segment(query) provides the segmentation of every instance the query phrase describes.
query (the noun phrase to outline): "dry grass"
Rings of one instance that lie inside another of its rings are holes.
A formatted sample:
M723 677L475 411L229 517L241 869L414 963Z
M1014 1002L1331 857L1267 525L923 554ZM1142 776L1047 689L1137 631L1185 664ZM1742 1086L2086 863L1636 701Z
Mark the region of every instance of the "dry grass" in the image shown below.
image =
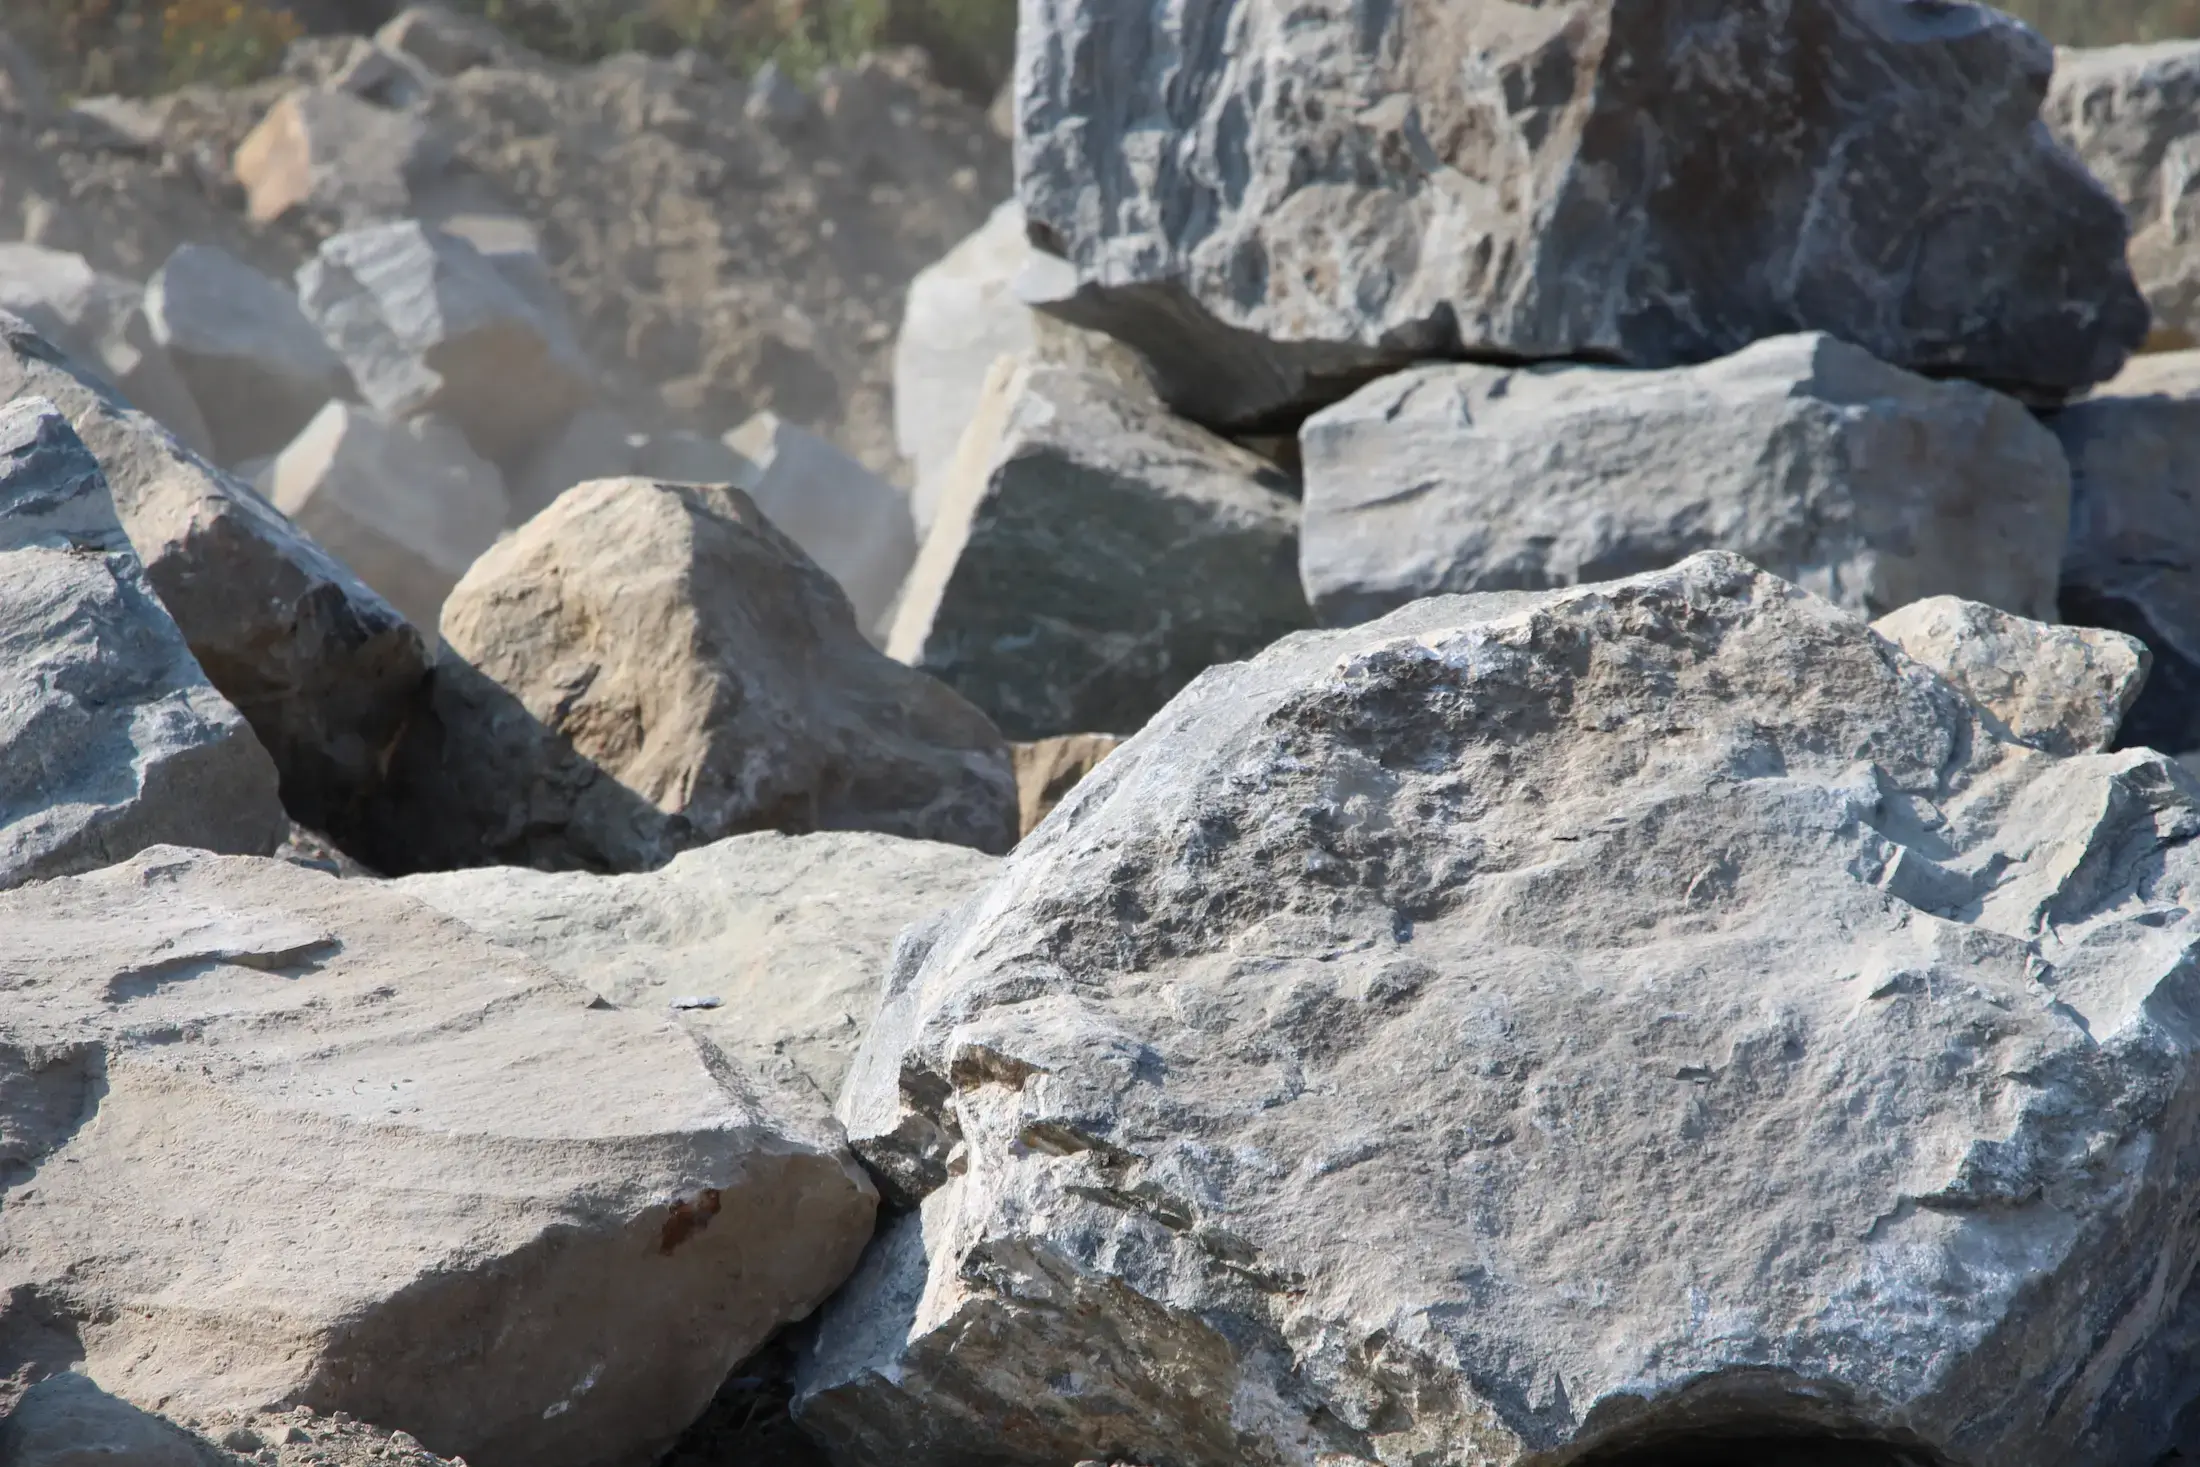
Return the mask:
M2200 36L2200 0L2011 0L2000 7L2026 21L2059 45L2096 46Z

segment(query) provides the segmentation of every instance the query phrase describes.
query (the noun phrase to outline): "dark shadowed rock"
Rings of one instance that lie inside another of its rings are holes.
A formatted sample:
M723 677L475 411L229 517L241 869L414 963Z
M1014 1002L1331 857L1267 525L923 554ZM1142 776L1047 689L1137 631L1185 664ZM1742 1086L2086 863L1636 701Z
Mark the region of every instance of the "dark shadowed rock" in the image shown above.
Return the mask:
M1083 288L1053 310L1141 347L1174 406L1210 425L1254 426L1330 403L1373 375L1434 355L1605 359L1654 368L1703 361L1770 335L1824 329L1911 370L1982 378L2054 398L2108 377L2147 333L2147 312L2124 261L2125 224L2113 201L2037 123L2053 53L2035 34L1984 6L1880 0L1743 0L1714 8L1582 0L1537 5L1271 0L1024 0L1019 30L1017 174L1033 238L1073 262Z

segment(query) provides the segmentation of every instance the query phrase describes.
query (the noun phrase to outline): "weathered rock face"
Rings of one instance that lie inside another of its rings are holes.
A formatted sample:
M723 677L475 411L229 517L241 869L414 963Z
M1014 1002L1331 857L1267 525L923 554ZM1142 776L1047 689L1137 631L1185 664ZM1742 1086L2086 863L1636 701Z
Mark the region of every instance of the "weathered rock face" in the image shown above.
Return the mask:
M194 456L155 423L69 371L56 351L20 320L0 313L0 399L34 395L56 402L100 463L122 521L157 596L180 628L207 678L245 717L280 771L285 804L297 818L318 829L343 831L379 780L379 771L427 675L421 637L392 607L247 488Z
M1376 382L1308 421L1300 433L1306 482L1301 564L1308 597L1325 622L1348 625L1437 593L1546 588L1654 570L1700 549L1729 549L1850 609L1877 615L1932 595L1956 595L2037 619L2052 619L2070 506L2069 472L2053 438L2016 401L1970 384L1928 382L1822 334L1769 340L1707 365L1653 373L1570 365L1525 369L1465 365L1425 366Z
M506 498L498 470L475 454L457 429L429 416L394 424L351 403L329 402L274 462L268 479L270 500L419 626L434 627L446 596L482 551L494 543L506 520Z
M206 421L217 458L230 465L279 452L326 403L348 387L345 368L299 308L294 293L217 246L187 244L172 254L146 286L145 310L154 338L169 354Z
M2059 756L2107 752L2145 681L2152 657L2141 640L2118 632L2035 622L1953 597L1936 597L1907 606L1874 622L1872 628L1948 680L2001 724L2000 733Z
M1015 792L1005 743L984 716L939 682L884 658L862 640L841 591L735 488L620 479L579 486L481 557L449 598L440 624L446 648L433 683L434 714L400 756L402 782L377 845L356 853L392 874L494 864L618 871L655 869L683 849L749 830L870 830L1003 852L1015 839Z
M397 889L570 976L623 1008L660 1014L671 1011L824 1124L878 1003L880 978L901 929L960 903L992 875L999 861L968 848L870 834L833 832L794 837L769 832L738 836L683 853L657 872L617 876L540 872L504 867L408 877Z
M1027 838L1076 786L1124 742L1121 736L1109 734L1083 734L1062 736L1011 746L1018 787L1020 828Z
M1095 729L1135 729L1204 668L1250 654L1310 620L1295 578L1297 510L1288 478L1266 461L1173 416L1110 379L1069 368L998 363L896 613L887 651L944 680L988 713L1013 738L1027 740Z
M151 415L196 452L211 452L212 444L206 422L182 376L157 340L143 307L143 291L130 281L97 272L82 256L29 244L0 244L0 309L21 316L83 368L101 376L134 405Z
M2185 40L2154 44L2060 51L2043 117L2058 138L2080 158L2125 209L2133 233L2129 253L2132 269L2153 313L2156 345L2192 347L2200 338L2200 268L2193 263L2194 242L2200 239L2200 74L2200 42Z
M0 1007L0 1084L11 1098L0 1244L0 1336L50 1366L74 1358L110 1392L175 1413L295 1401L407 1431L432 1449L486 1467L582 1467L647 1460L699 1412L732 1365L834 1288L869 1236L876 1193L842 1149L765 1110L716 1047L664 1019L610 1010L584 989L373 882L343 882L287 864L161 849L122 866L0 897L0 966L14 978Z
M564 322L544 315L469 242L412 220L333 235L298 273L301 305L345 363L367 402L396 419L432 412L457 424L482 455L501 464L549 437L590 396L588 369Z
M64 1371L33 1386L0 1425L0 1467L208 1467L208 1458L192 1440L174 1426L109 1395L86 1377Z
M2113 202L2036 123L2053 56L2033 33L1985 7L1855 0L1747 0L1716 12L1582 0L1531 7L1242 0L1192 8L1156 0L1024 0L1019 29L1017 179L1034 238L1075 263L1084 289L1054 310L1143 348L1173 405L1208 424L1251 427L1334 401L1366 378L1417 359L1468 352L1527 358L1601 358L1654 368L1703 361L1777 334L1824 329L1906 368L2003 382L2056 397L2111 375L2148 326L2124 258L2124 223Z
M2031 1466L2149 1462L2193 1381L2177 1339L2200 1315L2200 1237L2183 1202L2200 1161L2193 900L2200 895L2200 785L2151 751L2061 759L2004 740L1961 694L1846 614L1725 554L1704 554L1667 571L1573 592L1434 599L1350 632L1300 637L1203 679L1085 781L976 899L904 947L840 1108L858 1150L924 1203L884 1235L826 1315L797 1409L847 1460L1228 1463L1715 1461L1719 1432L1873 1437L1922 1460Z
M728 434L724 445L756 467L740 483L775 525L836 580L847 595L861 630L871 635L892 608L918 551L909 505L902 493L828 442L767 412Z
M2190 488L2200 470L2200 393L2165 384L2163 391L2089 398L2047 419L2066 452L2072 473L2072 516L2061 598L2063 620L2117 630L2139 638L2152 653L2152 669L2123 726L2123 742L2179 754L2200 748L2200 512Z
M239 714L209 685L176 627L154 596L122 530L100 468L53 403L27 397L0 408L0 887L107 866L154 844L195 845L229 852L266 854L282 840L288 824L277 795L275 769Z

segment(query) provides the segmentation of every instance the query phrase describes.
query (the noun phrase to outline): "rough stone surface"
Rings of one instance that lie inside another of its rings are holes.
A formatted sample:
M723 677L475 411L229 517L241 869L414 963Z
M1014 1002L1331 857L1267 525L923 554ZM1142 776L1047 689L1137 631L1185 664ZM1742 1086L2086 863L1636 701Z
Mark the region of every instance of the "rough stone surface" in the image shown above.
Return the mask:
M402 218L415 212L416 196L448 166L452 147L418 113L388 109L336 88L300 88L276 103L236 150L231 166L246 195L249 218L265 223L305 210L347 230Z
M230 852L266 854L280 842L288 824L277 795L275 769L241 717L208 683L182 636L154 595L124 535L100 467L52 402L28 397L0 408L0 887L93 869L155 844L186 844Z
M1593 589L1427 600L1372 626L1290 639L1252 662L1210 673L1084 782L975 899L904 946L840 1107L857 1150L923 1206L890 1227L824 1317L796 1409L842 1460L1331 1464L1711 1462L1720 1431L1814 1435L1818 1461L2104 1466L2153 1461L2194 1382L2181 1341L2200 1317L2200 1235L2184 1202L2200 1160L2198 783L2151 751L2060 759L2001 738L1970 702L1847 613L1720 553ZM1827 1438L1877 1435L1887 1450L1844 1460Z
M2061 51L2043 116L2052 130L2087 166L2124 208L2133 234L2128 253L2134 273L2154 315L2153 344L2168 347L2200 346L2200 268L2194 264L2195 243L2200 241L2200 41L2181 41Z
M1015 795L1007 748L986 718L942 684L883 657L862 640L841 591L737 489L618 478L579 486L484 554L448 599L441 626L446 648L433 683L433 709L399 757L404 791L393 799L381 840L361 858L395 874L496 864L606 871L654 869L685 848L751 830L869 830L1002 852L1015 840Z
M758 489L773 484L773 478L727 441L684 430L673 431L636 437L632 474L658 480L694 483L730 483L755 495ZM851 471L872 477L839 450L805 433L819 443L825 453L848 464ZM913 556L913 545L906 552Z
M909 503L899 490L823 439L771 413L760 414L726 436L724 445L756 467L741 483L772 522L841 585L866 636L874 634L892 608L918 551Z
M2172 377L2153 392L2134 381L2130 395L2100 395L2072 405L2047 419L2067 455L2072 475L2072 517L2060 599L2064 621L2113 629L2141 639L2153 656L2146 685L2123 724L2123 741L2179 754L2200 748L2200 504L2192 489L2200 470L2200 391L2180 388Z
M1656 372L1590 367L1428 366L1378 381L1306 422L1300 436L1306 480L1301 567L1310 602L1329 624L1360 622L1428 594L1542 588L1621 576L1668 565L1699 549L1729 549L1850 609L1876 616L1931 595L1956 595L2039 620L2052 620L2069 511L2069 474L2054 440L2016 401L1970 384L1928 382L1821 334L1767 340L1708 365Z
M538 310L472 243L411 220L332 236L298 273L301 306L348 367L367 402L396 419L432 412L455 422L483 456L499 463L516 458L554 434L590 394L588 368L564 323Z
M30 1388L0 1427L0 1467L211 1467L202 1447L173 1425L109 1395L85 1376L62 1372Z
M100 273L80 255L19 243L0 245L0 308L26 320L82 367L102 377L133 404L154 417L196 452L212 451L208 427L183 377L157 340L143 308L143 292L130 281Z
M1133 730L1210 664L1249 655L1309 620L1294 571L1298 509L1285 474L1094 372L1005 361L996 366L894 620L888 652L941 678L989 713L1011 738L1029 740L1095 729Z
M734 837L685 852L656 872L614 876L493 868L405 877L397 888L570 976L624 1008L675 1015L826 1122L858 1045L869 1025L894 941L905 926L959 904L991 876L999 861L969 848L863 833L826 832L797 837L767 832Z
M248 488L191 454L157 424L70 371L59 354L19 319L0 313L0 400L34 394L55 402L99 461L123 524L155 592L180 629L209 681L243 714L279 769L286 808L317 829L344 830L379 781L382 765L425 678L427 662L420 636L392 607Z
M330 401L276 459L269 475L269 499L419 627L435 627L446 595L504 528L508 504L496 467L477 457L458 430L430 416L393 424L365 407Z
M180 247L147 284L145 308L152 334L173 361L204 418L218 459L230 465L280 452L324 404L344 392L349 383L343 365L300 310L293 292L219 247L193 244Z
M1027 838L1073 789L1125 740L1112 734L1080 734L1014 744L1011 751L1017 780L1021 833Z
M391 51L411 58L439 77L452 77L482 66L522 59L522 51L492 24L436 5L414 5L401 10L376 32L376 42Z
M648 1460L700 1411L728 1371L781 1323L811 1311L845 1274L870 1232L876 1193L841 1147L766 1109L722 1051L664 1018L613 1011L588 991L375 882L338 881L295 865L159 848L126 865L0 897L0 969L15 978L0 1009L0 1082L14 1098L0 1252L0 1332L19 1348L72 1354L108 1391L179 1415L296 1402L370 1421L481 1467L582 1467Z
M1940 674L2001 723L2001 730L2016 740L2061 756L2107 752L2146 679L2152 658L2141 640L2118 632L2038 623L1953 597L1938 597L1914 603L1873 622L1873 629Z
M2053 399L2112 375L2147 333L2147 314L2124 260L2125 224L2113 201L2036 123L2053 56L2035 34L1984 6L1853 0L1748 0L1709 11L1586 0L1532 6L1236 0L1190 7L1159 0L1024 0L1018 34L1018 189L1036 238L1076 265L1082 289L1054 309L1143 349L1171 403L1200 422L1248 428L1324 405L1380 371L1461 351L1527 359L1591 357L1656 368L1703 361L1777 334L1823 329L1902 366L2017 385Z

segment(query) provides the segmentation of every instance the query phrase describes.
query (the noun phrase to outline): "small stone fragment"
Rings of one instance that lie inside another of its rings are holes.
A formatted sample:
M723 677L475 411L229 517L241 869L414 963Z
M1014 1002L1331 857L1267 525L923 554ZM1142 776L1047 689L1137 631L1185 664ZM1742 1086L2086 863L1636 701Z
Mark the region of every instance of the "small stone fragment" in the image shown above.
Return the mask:
M1943 676L1993 716L2015 739L2059 756L2106 752L2114 745L2119 728L2145 682L2152 657L2141 640L2117 632L2037 623L1954 597L1936 597L1909 605L1874 622L1873 629Z

